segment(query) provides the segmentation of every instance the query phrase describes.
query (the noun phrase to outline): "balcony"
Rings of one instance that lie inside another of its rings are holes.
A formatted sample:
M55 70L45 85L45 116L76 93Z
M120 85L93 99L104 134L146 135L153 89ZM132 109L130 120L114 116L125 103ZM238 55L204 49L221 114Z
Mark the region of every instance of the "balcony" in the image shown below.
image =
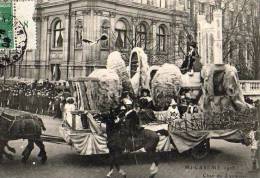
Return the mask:
M243 94L249 96L256 96L260 97L260 80L240 80L240 84L242 88Z

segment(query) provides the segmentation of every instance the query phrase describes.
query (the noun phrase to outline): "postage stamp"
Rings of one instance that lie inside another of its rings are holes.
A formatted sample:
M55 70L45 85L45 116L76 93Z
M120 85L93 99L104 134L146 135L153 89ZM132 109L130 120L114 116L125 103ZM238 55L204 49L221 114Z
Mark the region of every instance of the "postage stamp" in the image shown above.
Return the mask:
M9 49L13 49L21 43L21 37L18 31L17 30L17 25L21 26L28 35L26 49L35 49L36 47L36 24L34 20L33 21L33 16L35 8L35 1L33 0L0 0L0 50L8 48Z
M13 48L14 46L14 34L13 29L14 31L13 24L13 5L12 1L0 1L0 49L7 48Z

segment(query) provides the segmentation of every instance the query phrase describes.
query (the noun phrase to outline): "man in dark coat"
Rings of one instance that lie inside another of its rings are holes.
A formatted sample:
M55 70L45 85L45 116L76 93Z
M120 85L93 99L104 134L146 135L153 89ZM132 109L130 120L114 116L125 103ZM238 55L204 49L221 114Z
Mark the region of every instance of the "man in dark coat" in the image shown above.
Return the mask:
M199 56L197 49L197 45L196 42L191 42L190 47L189 45L190 49L187 55L186 56L184 61L181 67L181 70L183 73L190 72L193 70L193 65L196 60L198 60Z
M121 130L122 123L124 115L124 112L119 113L116 111L112 111L108 113L104 113L100 116L102 117L102 122L106 124L107 142L107 148L108 146L111 161L109 174L108 172L107 177L111 177L111 175L113 171L114 166L120 174L124 177L126 177L126 173L120 168L120 164L119 161L121 160L120 157L122 154L125 148L125 139L127 139L127 137L125 133Z

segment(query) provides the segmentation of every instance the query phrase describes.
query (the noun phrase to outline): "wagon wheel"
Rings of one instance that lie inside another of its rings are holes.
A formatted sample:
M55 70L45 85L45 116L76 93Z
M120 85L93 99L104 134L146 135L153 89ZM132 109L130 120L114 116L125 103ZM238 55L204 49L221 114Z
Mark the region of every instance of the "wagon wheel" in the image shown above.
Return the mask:
M207 139L195 147L191 149L191 154L194 159L199 160L200 160L206 157L208 154L210 150L210 141L211 140Z

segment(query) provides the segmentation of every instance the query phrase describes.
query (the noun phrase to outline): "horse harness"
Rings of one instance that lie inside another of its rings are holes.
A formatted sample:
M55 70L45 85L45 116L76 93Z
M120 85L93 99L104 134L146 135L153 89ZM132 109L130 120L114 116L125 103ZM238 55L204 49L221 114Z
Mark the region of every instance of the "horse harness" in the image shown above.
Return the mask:
M17 116L12 116L7 114L3 112L2 112L0 116L1 117L7 121L12 123L10 125L8 128L8 134L11 134L11 131L15 123L20 120L23 120L24 116L19 116L21 117ZM20 128L22 128L22 132L23 132L25 128L24 125ZM35 122L32 122L35 129L35 126L36 128ZM25 120L35 120L32 118L28 119ZM12 118L7 118L10 117Z
M12 120L3 115L5 113L2 113L1 116L2 118L10 122L11 122L11 124L8 129L9 134L13 126L17 119L15 115L13 120Z

